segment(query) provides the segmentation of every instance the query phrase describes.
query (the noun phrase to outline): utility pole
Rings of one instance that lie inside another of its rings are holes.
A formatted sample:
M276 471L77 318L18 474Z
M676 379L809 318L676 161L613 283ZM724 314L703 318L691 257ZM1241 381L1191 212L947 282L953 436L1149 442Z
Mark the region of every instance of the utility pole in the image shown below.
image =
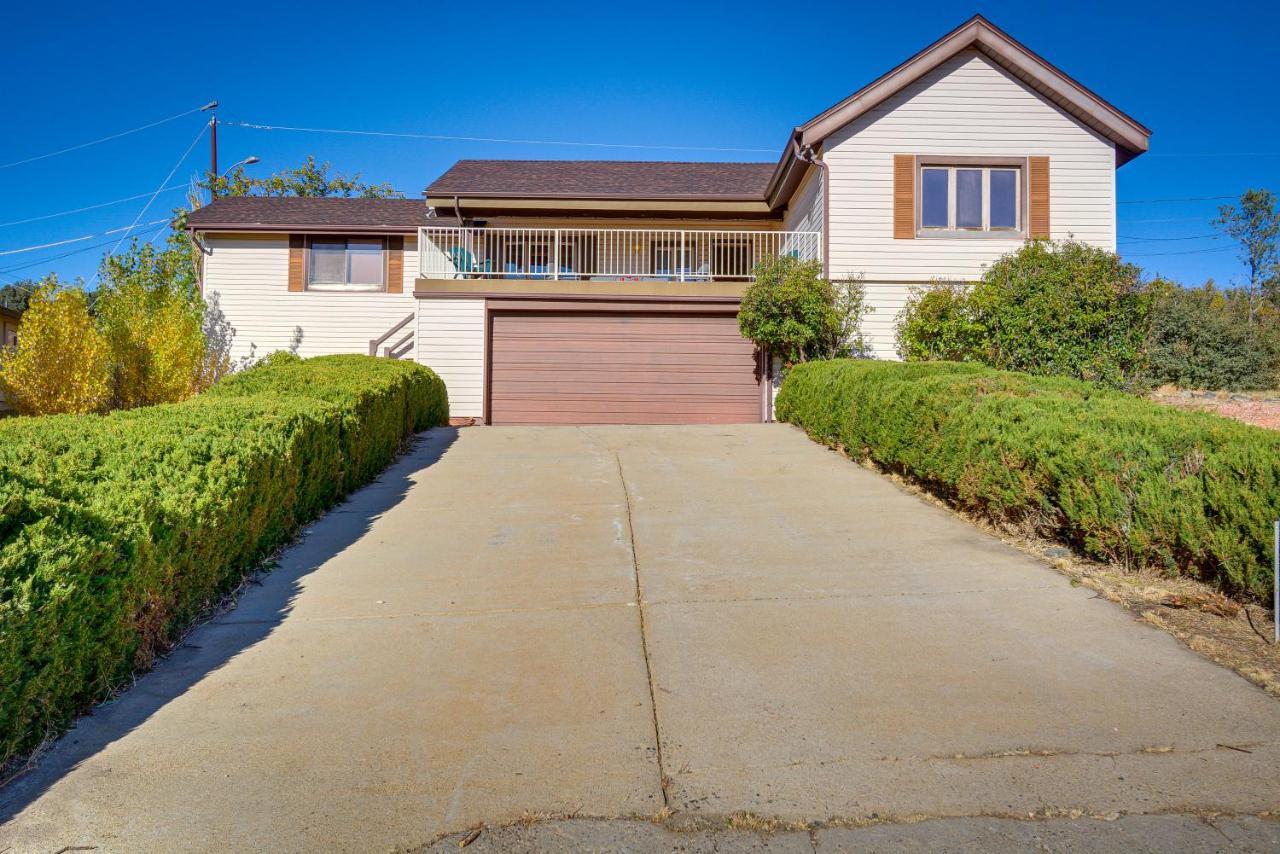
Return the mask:
M201 108L202 111L211 111L210 127L211 151L210 190L211 198L216 198L216 183L218 174L217 129L217 121L216 112L219 102L215 100Z

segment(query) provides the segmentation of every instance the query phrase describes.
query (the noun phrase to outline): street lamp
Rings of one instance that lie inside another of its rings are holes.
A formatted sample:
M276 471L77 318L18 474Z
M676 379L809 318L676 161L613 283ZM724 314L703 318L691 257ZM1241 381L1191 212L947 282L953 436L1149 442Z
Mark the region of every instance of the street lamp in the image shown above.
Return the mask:
M219 174L213 176L209 182L210 200L212 201L217 199L218 182L230 172L239 167L250 165L260 162L260 158L252 155L234 164Z
M251 165L260 162L260 158L252 155L232 165L218 175L219 178L227 176L225 175L237 167Z

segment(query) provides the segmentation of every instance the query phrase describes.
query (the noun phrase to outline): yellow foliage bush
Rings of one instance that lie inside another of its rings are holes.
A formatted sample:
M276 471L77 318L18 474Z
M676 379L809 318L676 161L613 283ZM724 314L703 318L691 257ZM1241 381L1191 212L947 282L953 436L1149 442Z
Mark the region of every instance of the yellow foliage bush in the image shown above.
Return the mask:
M77 288L59 288L56 279L36 289L23 316L17 347L0 356L0 383L10 403L22 415L79 414L99 412L106 408L110 395L108 346L91 318L85 293Z
M198 308L172 288L147 286L139 281L128 281L103 290L96 305L100 327L110 352L113 408L126 409L163 403L179 402L193 396L205 386L205 341Z

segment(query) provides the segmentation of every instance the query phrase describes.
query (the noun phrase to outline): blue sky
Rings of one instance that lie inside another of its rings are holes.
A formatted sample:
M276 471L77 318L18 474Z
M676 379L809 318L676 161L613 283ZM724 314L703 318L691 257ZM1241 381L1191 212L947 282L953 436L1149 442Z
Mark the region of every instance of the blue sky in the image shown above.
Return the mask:
M979 12L1155 131L1150 152L1118 171L1120 249L1147 270L1189 283L1242 281L1242 267L1224 239L1207 238L1218 200L1149 203L1142 200L1234 196L1252 185L1280 190L1280 118L1273 82L1280 4L1218 2L1211 9L1199 3L990 3L979 6L921 1L905 15L900 4L828 4L808 7L772 3L402 4L275 6L269 3L179 4L18 4L7 10L0 73L8 83L0 94L0 164L7 164L166 118L218 98L221 119L261 124L481 137L749 149L723 152L414 140L261 130L224 125L219 134L221 166L257 154L257 175L296 165L308 152L373 181L386 181L412 197L455 160L464 157L774 160L791 129ZM163 218L183 198L180 190L162 192L144 214L143 205L200 132L205 117L196 113L114 141L0 170L0 254L0 282L57 271L61 276L90 276L116 237L107 231ZM207 136L174 173L180 184L208 165ZM130 201L34 222L8 223L139 195ZM95 238L24 253L11 250L91 236ZM160 225L137 229L150 238Z

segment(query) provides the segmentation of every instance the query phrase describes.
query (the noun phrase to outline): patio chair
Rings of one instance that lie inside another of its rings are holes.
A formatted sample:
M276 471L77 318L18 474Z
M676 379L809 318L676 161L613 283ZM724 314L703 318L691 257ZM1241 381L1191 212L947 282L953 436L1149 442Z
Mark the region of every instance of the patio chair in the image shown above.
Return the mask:
M464 247L456 246L449 249L449 253L454 269L459 276L474 277L490 273L492 269L492 262L487 259L479 263L472 253Z

